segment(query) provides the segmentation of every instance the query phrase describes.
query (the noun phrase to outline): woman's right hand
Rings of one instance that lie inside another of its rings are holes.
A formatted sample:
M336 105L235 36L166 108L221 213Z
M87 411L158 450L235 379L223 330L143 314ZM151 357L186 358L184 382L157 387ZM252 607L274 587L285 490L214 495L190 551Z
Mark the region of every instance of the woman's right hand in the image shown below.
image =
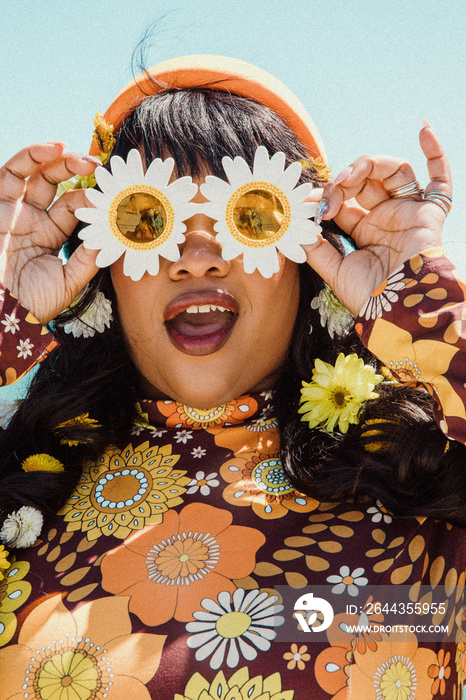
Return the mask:
M85 249L81 243L65 265L57 254L78 223L74 213L77 208L86 206L85 190L69 190L52 204L58 184L75 175L90 175L98 165L98 160L72 153L64 153L65 143L46 143L33 145L18 152L0 170L0 278L21 304L25 307L43 324L50 322L71 303L99 269L94 263L98 252Z

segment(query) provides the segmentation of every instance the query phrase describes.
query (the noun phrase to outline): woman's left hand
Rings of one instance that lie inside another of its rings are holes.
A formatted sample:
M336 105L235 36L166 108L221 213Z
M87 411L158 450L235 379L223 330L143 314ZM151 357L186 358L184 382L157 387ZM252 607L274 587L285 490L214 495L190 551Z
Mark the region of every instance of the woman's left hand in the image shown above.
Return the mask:
M322 199L328 201L328 211L323 218L334 220L342 230L351 235L359 249L343 257L329 242L323 239L312 245L305 246L308 262L329 285L343 304L356 316L364 304L385 279L410 257L428 247L441 245L441 234L446 215L435 202L424 200L420 194L404 198L391 198L390 192L415 181L416 177L412 168L406 161L385 156L361 156L323 189ZM451 195L452 189L450 168L442 147L430 126L426 124L420 132L420 145L427 159L428 172L431 180L425 191L436 190Z

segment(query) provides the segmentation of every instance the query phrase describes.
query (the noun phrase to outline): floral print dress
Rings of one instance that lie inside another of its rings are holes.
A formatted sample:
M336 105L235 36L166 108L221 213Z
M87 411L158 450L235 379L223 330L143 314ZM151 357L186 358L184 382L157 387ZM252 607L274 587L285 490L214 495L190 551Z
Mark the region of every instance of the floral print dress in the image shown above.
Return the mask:
M350 503L322 503L293 489L280 463L278 430L273 407L273 392L244 396L212 410L198 410L173 401L140 401L130 442L110 446L97 462L86 466L74 493L57 515L46 520L39 540L31 548L17 550L0 583L0 700L101 700L145 700L396 700L461 699L465 667L464 644L459 630L466 561L466 532L449 524L422 518L393 518L379 501L360 507ZM465 361L461 343L465 290L449 262L435 248L411 259L373 295L357 320L357 328L367 345L403 380L423 382L439 401L438 417L445 434L465 442L464 387ZM352 632L348 625L384 620L372 607L367 592L373 584L405 587L413 594L422 582L441 595L454 619L433 618L435 623L455 622L459 633L449 641L427 642L411 632L405 634ZM54 339L7 293L2 314L4 381L12 381L52 349ZM339 613L325 632L305 634L293 623L287 636L280 635L287 614L281 594L285 588L296 596L314 586L331 586L336 595L349 594L359 611Z

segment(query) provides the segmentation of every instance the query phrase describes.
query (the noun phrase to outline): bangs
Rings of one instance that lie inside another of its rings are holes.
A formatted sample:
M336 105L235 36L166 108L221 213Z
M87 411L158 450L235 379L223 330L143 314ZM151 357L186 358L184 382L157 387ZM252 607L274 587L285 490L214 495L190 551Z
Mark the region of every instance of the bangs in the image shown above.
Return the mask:
M128 116L116 134L116 142L112 153L125 157L131 148L137 148L143 153L147 164L157 157L165 158L170 155L175 162L177 176L188 174L194 177L203 176L207 170L218 177L225 178L222 162L223 156L241 156L251 168L257 146L264 145L271 154L280 151L285 152L287 164L307 156L306 150L294 133L273 110L252 100L222 91L204 88L197 88L161 93L148 97ZM312 179L312 173L304 171L302 181Z

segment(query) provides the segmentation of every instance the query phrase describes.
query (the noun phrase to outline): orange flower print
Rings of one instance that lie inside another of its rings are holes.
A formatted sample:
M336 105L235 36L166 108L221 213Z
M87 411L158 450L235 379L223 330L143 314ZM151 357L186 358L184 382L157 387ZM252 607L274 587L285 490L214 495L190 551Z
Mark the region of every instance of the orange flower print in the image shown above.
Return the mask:
M446 686L445 679L449 678L451 673L451 669L449 665L450 659L450 652L445 652L445 650L441 649L438 654L437 660L437 664L434 664L429 667L428 672L429 676L434 679L431 690L432 694L434 695L440 692L441 696L445 694Z
M220 472L223 479L230 484L223 491L223 498L230 504L236 506L249 506L262 519L275 519L283 517L290 511L306 513L314 510L319 505L317 501L295 490L287 478L278 453L269 455L264 454L256 455L251 455L249 460L240 458L232 459L222 465Z
M347 700L349 692L348 687L349 662L348 658L351 653L349 645L333 645L324 649L318 656L315 663L314 670L316 681L323 690L331 695L331 700ZM369 697L374 697L369 695L365 696L361 695L360 698Z
M154 675L159 666L166 636L142 633L132 634L132 626L128 611L128 597L106 597L83 605L71 614L63 604L60 595L54 595L33 609L25 621L19 634L18 643L0 650L0 700L8 700L24 698L37 698L43 700L86 700L101 698L112 700L127 700L132 697L141 700L150 700L150 695L145 685Z
M180 456L172 454L171 444L157 448L146 442L133 449L131 444L121 451L112 447L95 463L86 468L74 492L60 512L67 524L67 531L79 530L86 532L87 540L92 541L103 535L124 539L136 530L140 530L146 525L152 525L161 522L167 510L183 502L181 497L186 491L186 487L190 480L185 471L173 469Z
M293 643L291 646L291 651L284 654L283 658L288 661L287 668L290 670L294 670L296 667L300 670L304 670L305 666L305 662L309 661L311 657L307 652L307 646L303 645L298 648L297 644Z
M413 633L404 633L401 642L394 633L388 635L383 635L382 640L375 651L368 650L362 655L355 649L354 656L354 664L351 669L351 689L355 698L373 697L377 700L412 700L416 699L428 700L432 698L432 679L429 675L428 669L437 662L436 654L430 649L419 647L416 637Z
M439 341L424 339L413 341L412 335L408 332L383 319L378 318L373 327L368 346L370 351L385 363L388 368L403 382L422 382L439 402L446 417L451 416L466 418L464 403L445 375L454 356L458 353L459 349ZM386 339L391 339L389 344Z
M236 456L247 457L251 452L270 454L278 452L280 448L280 440L277 422L274 418L269 418L263 420L230 427L211 428L208 432L214 434L215 443L220 446L233 451Z
M198 409L173 401L159 401L158 406L161 413L167 418L166 423L167 427L176 428L189 427L193 429L209 428L227 423L234 425L242 422L257 411L257 402L251 396L244 396L233 401L214 408L206 409Z
M255 567L257 551L265 541L265 535L252 528L232 525L232 515L227 511L204 504L196 503L184 507L179 514L173 511L166 513L163 523L154 527L148 527L128 538L123 545L105 556L101 564L103 589L112 593L130 596L129 609L147 625L154 626L162 624L174 617L179 621L186 622L193 619L192 613L199 608L204 597L215 599L221 591L233 592L236 588L232 580L247 577Z

